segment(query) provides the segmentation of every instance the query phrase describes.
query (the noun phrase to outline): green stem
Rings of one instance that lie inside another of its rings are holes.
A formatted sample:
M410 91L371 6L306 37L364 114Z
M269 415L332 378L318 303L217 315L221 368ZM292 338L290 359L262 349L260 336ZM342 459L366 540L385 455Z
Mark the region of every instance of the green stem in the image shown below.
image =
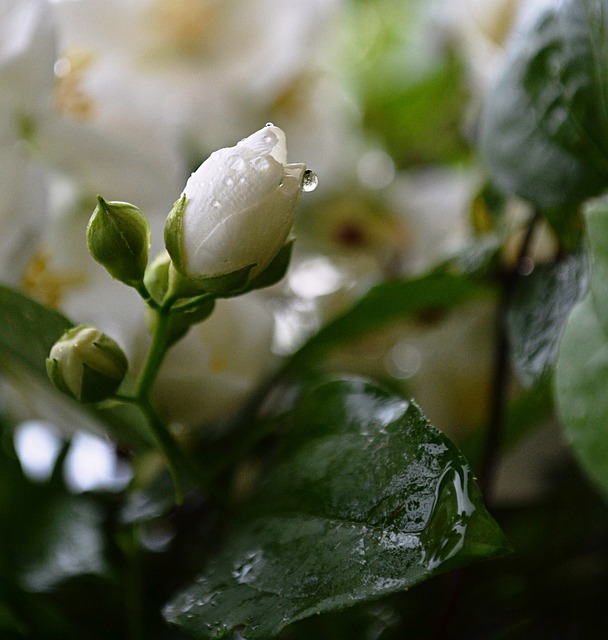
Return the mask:
M139 404L146 415L156 440L166 460L167 466L172 478L174 486L176 503L181 504L184 498L184 488L182 478L182 473L185 469L187 465L186 461L182 452L165 423L150 400L146 397L139 399Z
M172 307L171 312L176 313L187 311L191 309L196 308L200 305L200 303L212 298L214 298L214 294L206 293L201 295L194 298L190 299L186 302Z
M133 285L136 290L149 307L155 310L159 308L159 305L149 292L143 281L141 281L138 283Z
M134 396L139 399L145 396L149 398L151 394L152 388L159 371L160 366L168 348L167 339L170 321L170 316L168 310L160 309L155 309L157 321L150 348L136 384Z
M138 405L146 415L151 429L159 447L164 456L175 487L176 501L179 505L183 501L184 491L180 470L180 466L185 468L185 460L182 452L165 423L157 411L151 399L152 388L169 345L167 339L170 326L169 308L155 308L157 322L151 344L145 362L138 378L133 396L124 399Z

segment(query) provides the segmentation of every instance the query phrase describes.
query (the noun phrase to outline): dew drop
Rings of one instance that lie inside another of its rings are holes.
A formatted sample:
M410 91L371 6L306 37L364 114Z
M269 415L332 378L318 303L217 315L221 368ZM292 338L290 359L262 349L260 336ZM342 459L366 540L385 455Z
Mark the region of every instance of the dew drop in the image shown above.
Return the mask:
M215 199L211 201L211 206L215 208L219 208L221 205L220 201L216 199Z
M265 126L266 127L274 127L274 124L271 122L267 122Z
M305 170L302 181L302 190L305 192L310 192L315 190L318 185L319 180L317 175L314 171L310 170Z
M236 171L242 171L245 167L245 162L241 156L235 154L235 155L230 156L227 160L228 167Z
M251 163L255 170L260 172L264 172L270 167L270 163L268 159L264 157L260 156L253 159Z
M224 181L223 181L226 186L231 187L234 185L234 180L232 177L228 176L224 178Z

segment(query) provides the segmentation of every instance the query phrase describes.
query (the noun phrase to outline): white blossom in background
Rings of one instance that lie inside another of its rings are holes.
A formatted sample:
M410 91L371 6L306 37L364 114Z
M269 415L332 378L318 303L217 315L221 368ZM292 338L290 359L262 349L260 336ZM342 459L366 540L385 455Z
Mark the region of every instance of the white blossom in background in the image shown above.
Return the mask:
M277 361L271 350L272 344L274 319L263 297L256 292L241 297L219 300L213 313L206 321L191 328L188 334L170 350L161 368L155 388L155 397L161 409L170 421L190 429L225 420L235 413L253 391L272 370Z
M73 59L87 60L82 71L83 88L94 98L98 116L108 127L120 131L132 126L169 128L194 156L206 155L269 119L271 107L290 95L297 80L314 70L324 37L340 0L312 0L308 2L273 0L171 0L55 0L53 7L60 28L60 47L68 67Z
M471 89L474 96L483 97L494 83L507 59L507 45L511 38L516 37L522 23L530 19L549 6L554 5L561 0L439 0L436 17L438 23L454 41L465 65Z
M403 252L404 269L409 273L420 273L431 268L464 248L471 239L470 209L472 200L481 183L481 177L475 170L451 169L440 167L432 167L424 170L400 173L387 190L386 195L387 200L409 230L409 240Z
M53 75L54 43L50 12L44 0L0 0L0 192L2 196L0 202L0 282L18 286L22 270L32 255L36 244L44 229L46 214L47 176L32 156L30 145L26 138L48 110L51 99L54 79Z

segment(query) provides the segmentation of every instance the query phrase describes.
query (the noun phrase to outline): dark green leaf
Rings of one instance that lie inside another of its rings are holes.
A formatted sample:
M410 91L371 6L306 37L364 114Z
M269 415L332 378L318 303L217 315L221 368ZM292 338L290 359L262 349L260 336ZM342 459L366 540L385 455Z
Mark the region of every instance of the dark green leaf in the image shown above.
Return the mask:
M575 307L570 315L560 344L556 372L556 400L566 436L582 466L593 480L604 492L608 494L608 435L606 428L608 421L608 395L606 391L608 384L608 338L598 319L592 299L590 295Z
M436 574L481 559L504 553L507 547L503 534L485 509L470 470L459 451L428 422L418 407L365 381L355 378L315 384L301 396L282 420L290 428L278 452L276 464L266 482L238 520L222 551L212 560L206 572L167 605L165 616L199 638L218 638L238 628L243 638L269 640L291 623L317 613L338 610L406 589Z
M520 379L526 386L530 386L552 367L556 359L559 341L567 317L575 303L583 297L588 285L587 262L583 254L569 256L554 264L537 267L531 274L519 281L508 315L507 324L513 362Z
M567 0L544 11L536 20L521 31L503 75L489 96L483 112L480 131L481 150L496 184L508 193L516 194L543 208L555 208L578 202L599 192L608 185L608 37L608 0Z
M375 286L349 309L328 323L296 352L286 365L286 370L299 371L303 367L309 366L333 348L361 337L370 332L386 326L390 323L408 315L428 311L449 309L481 295L487 294L488 290L464 276L445 273L434 273L413 279L392 281Z
M63 334L65 330L73 326L71 322L59 313L49 310L17 292L6 287L0 286L0 355L18 362L34 373L46 376L46 359L53 344Z
M113 435L123 442L140 447L150 446L151 442L143 417L138 411L132 408L125 408L120 410L88 408L71 401L54 389L48 380L46 372L46 360L53 344L73 324L59 313L48 309L18 292L7 287L0 286L0 371L29 380L28 384L35 384L38 392L48 394L49 402L55 402L64 407L69 407L69 411L84 412L105 424Z
M586 225L586 235L589 244L591 273L590 290L597 317L604 330L608 332L608 198L598 198L587 203L584 210Z

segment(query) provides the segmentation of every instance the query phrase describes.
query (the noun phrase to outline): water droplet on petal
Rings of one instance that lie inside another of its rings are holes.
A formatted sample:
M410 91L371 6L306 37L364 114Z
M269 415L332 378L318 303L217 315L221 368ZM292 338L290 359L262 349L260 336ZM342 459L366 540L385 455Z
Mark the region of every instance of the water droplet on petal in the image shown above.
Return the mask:
M302 184L302 190L305 192L310 192L315 190L318 185L319 180L317 175L314 171L310 170L306 170L303 175Z
M236 171L242 171L245 167L245 162L241 156L235 154L235 155L230 156L227 160L228 167Z
M266 171L270 167L270 163L268 159L264 157L260 156L253 159L251 163L255 170L262 172Z
M226 186L231 187L234 185L234 180L232 177L228 176L224 178L224 181L223 181Z
M211 201L211 206L215 208L219 208L221 205L220 201L216 199L215 199Z
M267 122L265 126L266 127L272 127L275 125L271 122Z

